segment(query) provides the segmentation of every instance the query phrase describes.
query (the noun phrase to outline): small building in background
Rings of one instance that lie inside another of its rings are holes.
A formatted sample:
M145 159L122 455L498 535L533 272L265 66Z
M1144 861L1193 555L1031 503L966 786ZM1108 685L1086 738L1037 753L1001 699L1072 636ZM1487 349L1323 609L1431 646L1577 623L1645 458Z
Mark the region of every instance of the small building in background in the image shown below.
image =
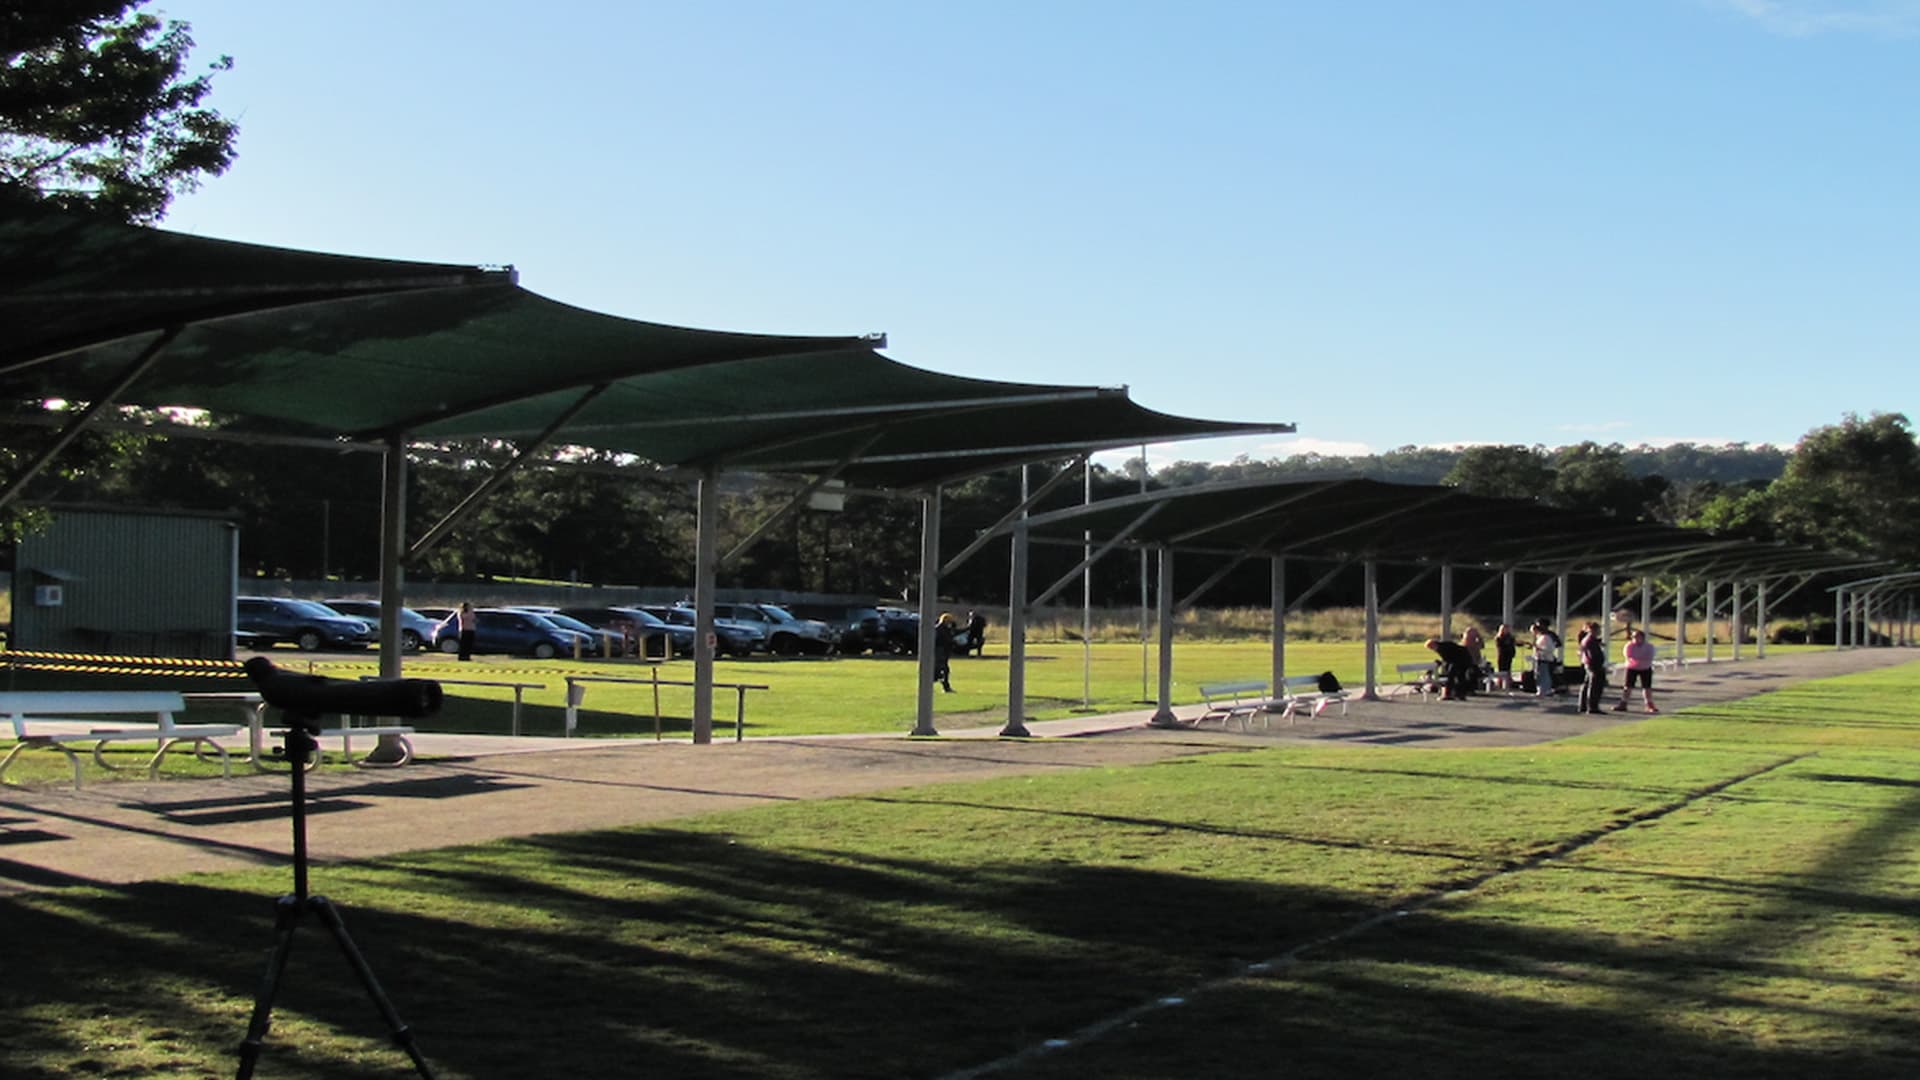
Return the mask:
M234 649L234 611L239 531L232 522L219 516L95 507L47 506L53 522L14 544L10 597L12 606L11 649L200 658L232 658Z

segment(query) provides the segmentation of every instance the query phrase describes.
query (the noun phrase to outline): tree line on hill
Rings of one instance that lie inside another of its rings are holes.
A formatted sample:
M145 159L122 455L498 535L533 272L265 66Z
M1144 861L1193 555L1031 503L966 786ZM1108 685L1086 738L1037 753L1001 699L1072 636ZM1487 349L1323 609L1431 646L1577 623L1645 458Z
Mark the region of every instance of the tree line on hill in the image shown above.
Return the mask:
M1766 446L1631 448L1584 443L1563 447L1404 448L1372 457L1179 462L1145 476L1147 490L1226 480L1292 480L1352 476L1443 485L1638 521L1694 526L1920 563L1920 448L1905 416L1890 412L1816 428L1789 451ZM263 578L377 579L380 455L119 432L95 434L68 459L80 463L37 482L30 494L40 504L112 504L220 514L238 523L242 575ZM562 449L503 485L447 539L408 569L410 577L446 581L525 579L627 585L690 584L693 578L695 505L690 482L601 452ZM790 515L724 570L720 585L893 598L911 596L919 564L920 506L916 499L852 495L840 512L805 510ZM510 444L483 442L421 448L408 485L409 532L417 536L513 455ZM954 552L1018 501L1021 481L1017 471L970 480L945 492L943 550ZM721 503L721 547L746 534L792 497L792 484L736 476ZM942 582L946 593L996 603L1006 597L1009 550L995 543ZM1139 557L1116 553L1094 573L1095 604L1120 607L1139 602ZM1267 592L1264 566L1249 563L1208 596L1209 605L1264 604ZM1092 470L1095 499L1134 494L1142 489L1141 461ZM1035 547L1033 579L1048 582L1077 563L1079 548ZM1051 493L1038 509L1060 509L1082 501L1082 483L1073 479ZM1070 462L1031 466L1029 481L1035 488ZM36 403L15 403L16 413L42 409Z

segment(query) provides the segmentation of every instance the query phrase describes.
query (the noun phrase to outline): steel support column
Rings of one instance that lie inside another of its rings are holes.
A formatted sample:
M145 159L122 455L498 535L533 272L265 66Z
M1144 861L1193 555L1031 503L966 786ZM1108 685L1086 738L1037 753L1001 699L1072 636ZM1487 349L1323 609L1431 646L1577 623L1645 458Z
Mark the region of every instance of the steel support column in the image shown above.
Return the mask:
M1676 605L1675 658L1683 664L1686 658L1688 602L1685 578L1680 578L1676 585Z
M1149 722L1150 726L1168 728L1181 726L1171 707L1173 672L1174 610L1174 551L1164 547L1159 550L1159 563L1157 604L1159 640L1159 664L1156 711Z
M1613 620L1615 597L1615 586L1614 575L1610 570L1602 573L1601 591L1600 595L1602 616L1600 623L1601 639L1604 653L1611 640L1611 624Z
M381 503L379 568L380 578L380 610L379 673L382 678L402 677L401 612L404 602L404 562L406 521L407 445L405 434L395 433L389 437L383 459L383 477ZM398 763L408 759L408 751L400 735L382 734L368 757L369 762Z
M1365 616L1365 635L1366 641L1364 690L1360 699L1367 701L1380 701L1376 688L1377 680L1379 637L1379 613L1377 583L1377 564L1369 559L1363 565Z
M1000 734L1006 737L1026 737L1031 733L1024 723L1025 677L1025 641L1030 543L1028 530L1025 522L1028 515L1024 505L1027 500L1027 469L1023 465L1021 479L1023 508L1012 535L1009 596L1008 645L1009 658L1007 720Z
M1741 660L1745 623L1741 580L1736 578L1730 583L1731 597L1731 617L1730 621L1731 657L1735 662Z
M941 526L941 489L937 486L923 498L923 528L919 593L919 628L916 669L918 676L915 725L910 734L916 736L933 736L938 734L933 721L933 696L936 661L934 639L938 614L939 560L939 534Z
M1705 620L1704 643L1704 660L1709 663L1714 661L1714 650L1716 635L1716 582L1710 578L1705 581L1703 604Z
M1556 578L1556 616L1554 630L1563 643L1568 640L1567 627L1569 615L1569 574L1561 573Z
M1276 697L1284 692L1286 632L1286 605L1285 562L1284 557L1276 556L1271 559L1271 608L1270 612L1272 637L1271 674L1271 690Z
M718 551L719 474L716 466L706 466L696 484L696 557L694 591L695 611L694 670L691 725L693 743L703 745L712 743L715 645L714 616Z

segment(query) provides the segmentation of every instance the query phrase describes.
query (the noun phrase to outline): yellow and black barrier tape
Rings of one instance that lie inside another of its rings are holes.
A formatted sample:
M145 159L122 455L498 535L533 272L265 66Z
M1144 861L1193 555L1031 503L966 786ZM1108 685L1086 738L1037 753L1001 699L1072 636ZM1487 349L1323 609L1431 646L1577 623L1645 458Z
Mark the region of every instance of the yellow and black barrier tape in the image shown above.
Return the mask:
M227 670L241 672L241 661L221 658L148 657L123 654L104 654L25 650L0 650L0 662L20 665L22 661L43 661L63 663L100 663L120 665L153 666L164 666L172 668L192 668L216 671Z

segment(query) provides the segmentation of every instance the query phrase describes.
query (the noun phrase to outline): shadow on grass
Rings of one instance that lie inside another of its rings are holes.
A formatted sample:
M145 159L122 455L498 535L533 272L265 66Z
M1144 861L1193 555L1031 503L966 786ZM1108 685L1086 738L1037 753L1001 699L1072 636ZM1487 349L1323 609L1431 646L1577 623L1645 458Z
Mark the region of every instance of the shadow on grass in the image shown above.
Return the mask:
M1350 895L1331 890L1070 862L959 866L896 854L773 851L723 833L652 829L567 835L397 859L373 866L316 868L315 889L339 898L347 923L430 1060L447 1076L891 1077L936 1075L986 1062L1153 999L1222 977L1378 914ZM1182 1008L1178 1022L1144 1025L1091 1052L1050 1056L1013 1075L1272 1076L1283 1059L1287 1076L1615 1076L1887 1077L1886 1018L1811 1002L1791 1007L1834 1030L1833 1046L1814 1051L1768 1049L1737 1037L1675 1030L1671 1011L1731 1000L1730 980L1780 971L1766 955L1787 925L1668 947L1628 943L1609 934L1414 915L1353 940L1331 966L1309 962L1280 981L1237 981ZM270 896L192 883L165 883L0 900L9 948L0 1006L19 1021L0 1041L13 1076L125 1071L137 1056L150 1076L198 1076L230 1065L272 937ZM406 1074L405 1062L322 929L310 923L299 932L262 1063L263 1075L318 1078ZM1469 980L1501 977L1578 979L1614 994L1606 1008L1503 995ZM1835 871L1911 840L1920 799L1908 799L1835 857ZM1848 902L1838 883L1831 896L1803 890L1785 898L1798 923Z

